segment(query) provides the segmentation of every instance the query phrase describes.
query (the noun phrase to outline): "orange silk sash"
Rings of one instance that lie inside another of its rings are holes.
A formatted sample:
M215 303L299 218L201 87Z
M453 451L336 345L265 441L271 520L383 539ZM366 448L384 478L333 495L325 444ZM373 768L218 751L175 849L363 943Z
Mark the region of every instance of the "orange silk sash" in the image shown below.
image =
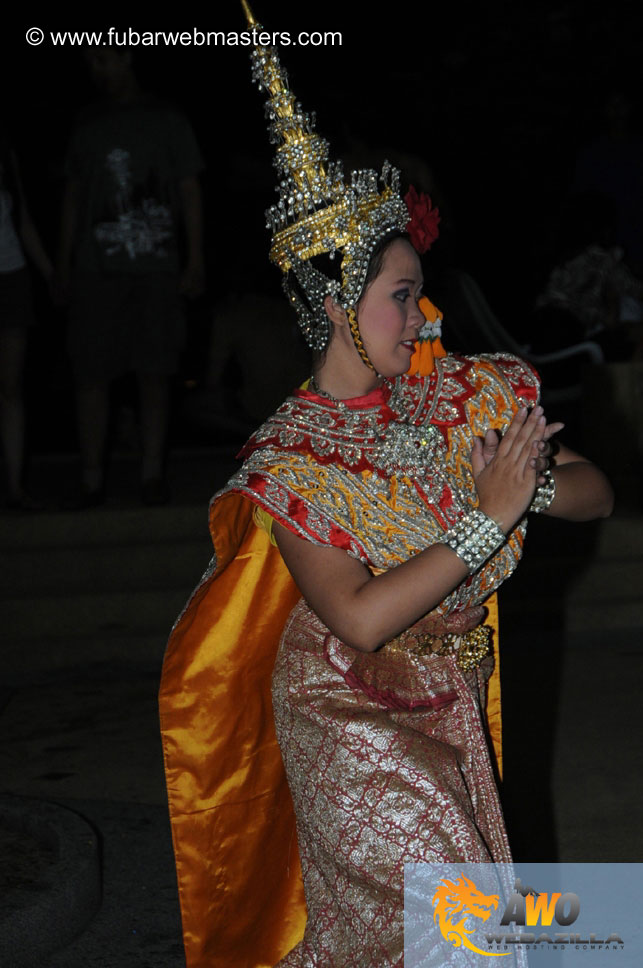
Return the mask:
M272 670L283 626L300 595L268 534L253 522L254 504L239 494L227 493L211 505L210 524L217 559L217 570L198 587L172 633L165 658L160 693L160 707L165 765L182 915L187 968L271 968L303 937L306 915L292 803L274 730L270 688ZM500 707L496 630L496 670L490 684L487 715L498 762L500 758ZM492 595L488 622L497 628L496 599Z

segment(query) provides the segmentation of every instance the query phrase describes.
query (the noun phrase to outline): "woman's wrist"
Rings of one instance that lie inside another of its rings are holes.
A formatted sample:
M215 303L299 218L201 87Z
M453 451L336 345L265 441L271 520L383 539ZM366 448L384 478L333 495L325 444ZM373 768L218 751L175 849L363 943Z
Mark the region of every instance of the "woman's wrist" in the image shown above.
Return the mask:
M497 508L487 506L482 500L478 506L478 510L482 512L487 517L494 522L503 533L506 538L514 525L515 521L510 519L507 515Z

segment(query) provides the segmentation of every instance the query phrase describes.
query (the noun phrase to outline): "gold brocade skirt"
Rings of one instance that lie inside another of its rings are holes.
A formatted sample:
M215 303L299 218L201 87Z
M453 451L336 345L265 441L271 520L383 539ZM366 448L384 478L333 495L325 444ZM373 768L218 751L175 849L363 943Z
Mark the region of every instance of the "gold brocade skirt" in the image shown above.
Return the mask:
M276 731L294 804L308 915L305 937L279 964L279 968L383 968L403 965L404 862L509 862L510 854L480 710L489 668L460 669L454 655L417 655L385 647L374 653L359 653L337 640L302 600L293 608L283 634L273 674L273 700Z

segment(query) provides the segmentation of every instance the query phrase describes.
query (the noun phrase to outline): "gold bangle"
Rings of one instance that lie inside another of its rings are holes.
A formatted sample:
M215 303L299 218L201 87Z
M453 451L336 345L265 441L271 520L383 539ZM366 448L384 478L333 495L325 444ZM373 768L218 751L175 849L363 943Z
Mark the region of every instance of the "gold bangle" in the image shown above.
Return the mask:
M442 635L425 634L408 630L385 643L384 648L392 652L406 652L413 655L434 655L443 656L455 654L458 667L464 671L468 671L478 666L491 652L491 628L486 625L481 625L462 633L446 633Z

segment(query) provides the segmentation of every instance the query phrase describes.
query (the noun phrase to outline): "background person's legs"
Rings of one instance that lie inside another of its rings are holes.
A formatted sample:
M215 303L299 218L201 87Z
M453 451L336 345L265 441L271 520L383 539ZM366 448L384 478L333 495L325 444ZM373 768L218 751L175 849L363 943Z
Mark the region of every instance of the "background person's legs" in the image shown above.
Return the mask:
M144 503L155 504L166 503L169 498L169 491L164 479L164 463L169 407L169 377L165 374L137 373L139 390L141 439L142 453L141 472Z
M9 503L19 502L23 498L22 480L24 453L24 408L22 388L26 342L26 330L13 328L0 331L0 429L6 466Z
M109 412L109 383L105 381L97 381L87 382L79 380L76 389L78 435L81 458L81 477L84 494L95 496L97 502L103 495L105 450Z

